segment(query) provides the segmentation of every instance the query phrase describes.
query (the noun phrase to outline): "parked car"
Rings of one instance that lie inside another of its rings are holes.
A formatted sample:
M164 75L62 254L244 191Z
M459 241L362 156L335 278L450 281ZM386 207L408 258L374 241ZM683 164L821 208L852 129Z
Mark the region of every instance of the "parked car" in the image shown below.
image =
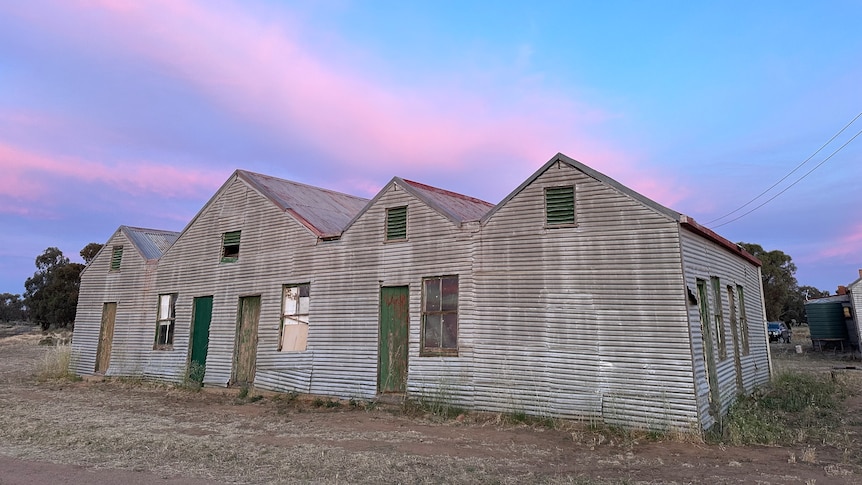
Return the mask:
M768 334L769 342L780 341L787 343L791 343L792 331L784 322L778 321L774 322L768 322Z

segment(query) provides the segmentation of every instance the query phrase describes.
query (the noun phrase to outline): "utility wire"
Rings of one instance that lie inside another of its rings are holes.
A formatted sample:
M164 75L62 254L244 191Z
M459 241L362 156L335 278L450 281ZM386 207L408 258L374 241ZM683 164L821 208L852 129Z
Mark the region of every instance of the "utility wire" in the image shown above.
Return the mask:
M862 130L860 130L852 137L840 147L834 151L827 157L798 179L788 186L764 202L745 213L735 218L715 226L715 228L721 227L737 220L757 210L773 200L788 190L813 172L821 166L855 139L862 134Z
M810 156L783 177L768 188L741 206L730 212L722 216L705 223L705 225L708 225L730 216L743 209L757 200L774 188L807 163L821 151L839 136L858 119L862 116L862 112L861 112L855 117ZM722 224L716 227L735 221L737 218Z

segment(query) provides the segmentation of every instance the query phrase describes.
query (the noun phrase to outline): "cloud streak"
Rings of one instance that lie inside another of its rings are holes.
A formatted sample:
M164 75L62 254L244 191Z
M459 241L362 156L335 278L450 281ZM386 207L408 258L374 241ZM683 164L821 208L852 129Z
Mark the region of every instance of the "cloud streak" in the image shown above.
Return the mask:
M19 11L28 21L83 47L100 50L105 59L119 59L123 62L146 62L162 75L179 79L238 118L264 132L271 138L288 137L307 145L346 171L368 170L384 177L403 173L406 167L430 167L453 174L486 164L495 157L526 162L535 169L558 150L612 175L637 173L624 182L670 206L681 199L680 191L664 189L667 178L632 165L639 156L609 145L590 135L590 126L613 115L560 94L531 95L514 87L519 80L511 80L508 88L485 93L479 81L466 79L467 88L398 88L381 75L325 61L323 55L303 43L300 21L280 13L277 22L264 18L264 13L221 2L216 5L186 0L156 0L140 2L106 1L57 2L30 10L19 6Z

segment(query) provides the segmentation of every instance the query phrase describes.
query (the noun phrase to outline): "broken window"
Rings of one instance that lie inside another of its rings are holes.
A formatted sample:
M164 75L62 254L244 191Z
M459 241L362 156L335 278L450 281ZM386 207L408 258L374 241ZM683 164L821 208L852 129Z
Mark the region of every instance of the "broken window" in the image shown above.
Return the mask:
M278 351L304 351L307 347L307 342L309 319L310 284L301 284L297 285L286 285L283 289L283 305L279 344Z
M719 361L723 360L727 358L727 353L725 337L725 330L723 324L723 306L721 290L720 279L714 276L710 278L713 292L714 308L713 306L716 335L716 342L718 349L719 357Z
M114 246L112 249L112 256L110 266L110 271L119 271L121 263L123 251L123 246Z
M234 231L230 232L223 233L222 249L221 262L233 262L237 261L239 255L241 231Z
M423 282L422 342L421 348L423 355L457 355L458 343L458 276L445 276L441 277L426 278Z
M740 327L741 342L743 355L749 355L750 351L749 336L749 327L745 307L745 303L742 285L737 285L737 291L739 303L739 315L738 319Z
M545 189L546 224L549 226L570 226L576 224L575 211L574 186L566 186L564 187L550 187Z
M389 241L394 240L405 240L407 237L407 206L391 208L386 210L386 227L385 240Z
M175 310L177 294L163 294L159 295L159 302L156 335L154 349L172 349L175 321Z

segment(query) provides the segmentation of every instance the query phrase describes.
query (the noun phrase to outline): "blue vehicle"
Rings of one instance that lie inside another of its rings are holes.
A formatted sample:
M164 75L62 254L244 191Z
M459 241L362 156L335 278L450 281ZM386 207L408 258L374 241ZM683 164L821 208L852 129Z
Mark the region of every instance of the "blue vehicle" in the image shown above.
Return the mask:
M784 322L778 321L768 322L768 336L769 342L780 341L786 343L791 343L792 331L788 328Z

